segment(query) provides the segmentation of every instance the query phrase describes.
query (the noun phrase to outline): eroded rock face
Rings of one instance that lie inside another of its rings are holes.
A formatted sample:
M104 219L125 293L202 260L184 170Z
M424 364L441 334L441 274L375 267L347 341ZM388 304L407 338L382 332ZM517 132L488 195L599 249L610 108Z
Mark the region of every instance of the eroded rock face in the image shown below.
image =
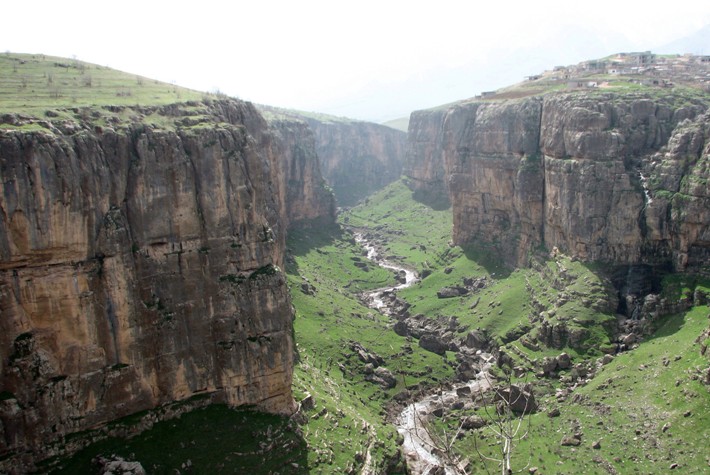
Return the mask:
M707 182L710 147L708 105L699 100L683 101L672 95L655 99L640 95L595 94L577 93L499 102L477 102L457 105L447 109L415 112L410 120L409 147L405 171L414 189L446 193L451 201L454 219L453 241L459 245L473 242L495 248L513 265L524 265L528 252L541 245L585 260L629 264L671 264L677 271L706 266L710 255L710 195Z
M139 122L113 122L113 127L95 127L87 123L45 124L43 130L27 132L0 128L0 212L0 394L0 453L36 451L64 435L164 403L207 392L232 405L254 404L268 411L287 413L293 410L291 387L293 347L291 307L283 273L285 174L276 144L264 121L251 105L236 101L223 101L210 104L208 122L186 127L179 107L170 106L157 111L172 126L158 127Z
M314 133L317 153L319 157L324 178L333 189L340 206L351 206L375 191L400 178L405 154L407 139L406 133L389 127L372 123L356 121L322 121L308 117L307 121Z

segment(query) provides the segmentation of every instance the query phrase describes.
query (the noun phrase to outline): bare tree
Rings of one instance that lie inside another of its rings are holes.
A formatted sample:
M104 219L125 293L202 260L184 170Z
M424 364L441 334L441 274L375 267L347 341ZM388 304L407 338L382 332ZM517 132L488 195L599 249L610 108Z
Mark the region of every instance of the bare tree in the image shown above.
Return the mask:
M483 462L487 472L491 473L488 469L488 462L494 462L500 469L501 475L508 475L521 472L529 467L530 459L524 467L514 470L512 462L512 456L520 441L526 438L529 432L531 421L530 415L538 409L530 384L513 384L512 379L512 373L509 368L503 368L505 376L504 382L497 384L491 383L491 394L481 395L481 406L485 413L488 424L481 428L474 439L475 449L479 457ZM498 456L491 456L483 453L479 445L479 440L486 432L491 433L496 440L500 451ZM483 400L486 396L489 400ZM486 372L485 377L489 377Z

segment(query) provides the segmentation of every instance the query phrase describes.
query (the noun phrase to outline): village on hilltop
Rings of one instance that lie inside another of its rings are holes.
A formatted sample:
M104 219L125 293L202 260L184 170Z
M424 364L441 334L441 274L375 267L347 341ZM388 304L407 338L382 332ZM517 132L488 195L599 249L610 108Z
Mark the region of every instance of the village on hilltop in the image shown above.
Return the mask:
M585 61L573 66L559 66L535 75L527 76L525 81L517 86L563 86L567 89L602 88L619 81L624 81L645 86L668 88L682 84L701 88L710 93L710 55L658 55L649 51L620 53L601 59ZM476 99L499 98L512 95L498 91L486 91L475 97Z

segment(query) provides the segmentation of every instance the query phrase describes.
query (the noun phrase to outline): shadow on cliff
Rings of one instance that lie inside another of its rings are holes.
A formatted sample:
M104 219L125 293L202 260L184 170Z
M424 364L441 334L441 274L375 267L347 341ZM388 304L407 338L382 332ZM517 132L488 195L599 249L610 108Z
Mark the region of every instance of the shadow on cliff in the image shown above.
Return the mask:
M484 268L489 275L495 279L503 279L509 277L514 268L506 263L499 250L493 247L476 244L468 244L462 247L465 256L470 260L475 262Z
M58 463L50 473L61 474L92 473L104 473L104 469L97 462L99 456L113 461L120 457L126 461L139 461L147 473L154 474L196 473L273 473L310 474L307 461L308 450L307 443L299 432L294 430L288 418L246 409L234 409L222 404L213 404L181 415L177 418L155 423L150 429L130 438L110 438L91 444L69 460ZM123 420L111 424L123 424Z
M439 191L428 191L418 190L413 192L412 198L419 203L431 208L436 211L443 211L451 208L451 203L445 191L437 192Z

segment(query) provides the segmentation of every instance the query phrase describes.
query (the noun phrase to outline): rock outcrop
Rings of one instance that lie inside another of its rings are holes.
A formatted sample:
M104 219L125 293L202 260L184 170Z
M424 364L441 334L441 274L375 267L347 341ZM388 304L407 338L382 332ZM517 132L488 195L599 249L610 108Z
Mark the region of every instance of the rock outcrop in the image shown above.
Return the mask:
M205 103L148 108L109 107L88 111L63 111L87 120L41 120L8 115L1 118L0 133L0 315L0 454L7 462L25 455L41 459L43 448L62 437L144 409L203 393L233 405L251 404L272 412L289 413L294 409L291 387L293 349L292 311L283 272L285 225L290 221L332 212L332 202L323 199L310 152L288 142L301 132L282 127L283 142L275 139L261 115L248 103L226 100ZM311 189L297 190L298 182Z
M513 265L525 264L529 252L541 246L585 260L627 265L638 264L665 265L676 270L707 270L710 255L710 191L708 187L710 144L710 118L707 101L670 92L661 96L581 92L503 101L481 101L457 104L447 109L413 112L410 122L408 154L404 172L415 192L447 195L452 204L454 223L453 239L456 244L475 243L497 249Z
M310 117L305 117L315 135L316 148L321 164L323 175L329 185L333 187L339 206L352 206L375 191L400 178L406 150L407 136L404 132L385 126L372 123L342 119L322 120Z

